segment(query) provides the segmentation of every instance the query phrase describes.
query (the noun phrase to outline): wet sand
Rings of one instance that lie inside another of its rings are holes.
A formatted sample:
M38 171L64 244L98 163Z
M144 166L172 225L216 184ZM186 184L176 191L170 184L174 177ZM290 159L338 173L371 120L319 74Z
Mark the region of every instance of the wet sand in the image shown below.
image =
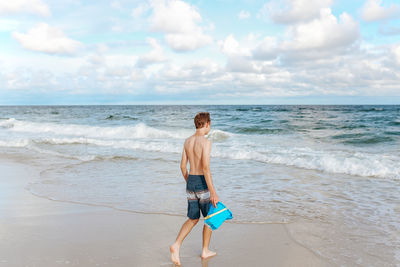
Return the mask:
M38 171L30 166L9 160L1 160L0 168L0 266L36 266L40 267L71 266L175 266L170 262L169 245L173 243L180 228L186 219L186 216L172 216L160 214L146 214L117 210L111 208L51 200L34 195L26 189L26 185L33 180L38 179ZM217 252L217 256L204 260L200 259L204 219L201 219L184 241L180 253L182 266L319 266L335 266L327 260L317 255L307 248L302 246L290 237L283 224L247 224L225 223L213 233L209 249Z

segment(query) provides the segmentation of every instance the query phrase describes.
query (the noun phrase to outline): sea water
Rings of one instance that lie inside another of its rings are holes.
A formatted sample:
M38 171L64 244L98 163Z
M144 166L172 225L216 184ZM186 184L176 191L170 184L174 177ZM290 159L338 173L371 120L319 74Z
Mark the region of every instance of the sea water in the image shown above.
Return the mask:
M211 160L212 177L220 200L234 213L234 219L228 223L283 223L295 240L339 266L399 266L400 260L400 106L348 105L321 106L271 105L213 105L207 106L163 105L135 105L131 106L0 106L0 156L13 158L42 168L40 179L31 181L27 187L33 194L51 199L106 206L130 212L157 213L186 217L185 181L179 169L184 140L195 132L193 119L196 112L207 111L211 113L212 129L206 137L212 141Z

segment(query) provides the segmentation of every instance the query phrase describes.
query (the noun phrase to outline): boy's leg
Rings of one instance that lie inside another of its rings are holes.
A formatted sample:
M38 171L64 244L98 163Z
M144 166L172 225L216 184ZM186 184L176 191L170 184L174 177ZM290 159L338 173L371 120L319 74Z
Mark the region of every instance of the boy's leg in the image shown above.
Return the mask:
M201 258L207 258L216 255L216 252L209 250L209 245L211 237L212 231L212 229L205 223L203 227L203 246L202 251Z
M199 220L200 219L191 219L189 218L182 226L174 244L173 243L170 247L171 257L171 261L176 264L180 266L179 251L180 247L182 243L185 238L190 232L195 225L196 225Z
M176 244L180 247L182 243L185 238L190 232L195 225L196 225L199 220L200 219L192 219L188 218L182 226L174 244Z
M204 222L203 231L203 246L202 251L201 258L207 258L216 255L216 252L212 251L209 250L209 245L212 233L212 229ZM205 218L208 214L209 208L211 203L209 197L209 192L207 191L202 197L202 198L199 203L200 204L201 212Z

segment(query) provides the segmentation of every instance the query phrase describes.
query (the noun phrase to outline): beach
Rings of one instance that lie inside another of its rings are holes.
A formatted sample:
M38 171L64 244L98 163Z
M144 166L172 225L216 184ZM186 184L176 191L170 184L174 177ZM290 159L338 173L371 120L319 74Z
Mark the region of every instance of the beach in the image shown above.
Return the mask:
M42 267L53 266L173 266L169 259L169 246L173 241L182 224L185 220L185 216L171 216L159 214L144 214L93 205L88 205L52 200L36 196L26 189L26 185L38 175L38 170L27 165L3 158L0 162L0 186L1 190L0 201L1 234L0 245L0 265L9 267L18 266L38 266ZM254 225L226 223L213 233L210 247L219 254L209 259L201 260L201 235L203 220L202 218L184 242L181 251L181 266L335 266L294 241L281 224L266 224Z
M212 143L210 166L214 185L220 200L233 212L233 219L226 222L211 238L211 248L219 254L209 260L209 265L222 266L373 266L397 267L400 260L400 163L399 106L367 106L223 105L198 106L148 105L110 106L0 106L1 216L2 227L1 264L7 266L51 266L58 264L129 266L160 266L170 264L169 250L186 218L187 211L186 184L179 167L184 140L194 133L193 117L198 111L207 110L211 113L212 127L207 137ZM184 266L201 265L201 233L204 222L202 218L184 242L181 252L181 261Z

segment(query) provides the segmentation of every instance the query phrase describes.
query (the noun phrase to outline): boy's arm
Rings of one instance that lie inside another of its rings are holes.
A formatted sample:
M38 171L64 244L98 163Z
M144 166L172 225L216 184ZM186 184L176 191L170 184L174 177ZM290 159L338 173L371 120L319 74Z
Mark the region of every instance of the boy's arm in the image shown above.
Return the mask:
M182 173L186 182L187 182L188 175L187 168L187 157L185 149L185 147L183 147L182 157L181 162L181 167L180 165L181 171Z
M202 157L202 161L203 171L207 185L208 189L210 193L210 200L213 204L214 208L215 207L219 200L217 195L213 184L212 179L210 168L210 161L211 145L211 141L207 140L206 139L206 143L203 148Z

